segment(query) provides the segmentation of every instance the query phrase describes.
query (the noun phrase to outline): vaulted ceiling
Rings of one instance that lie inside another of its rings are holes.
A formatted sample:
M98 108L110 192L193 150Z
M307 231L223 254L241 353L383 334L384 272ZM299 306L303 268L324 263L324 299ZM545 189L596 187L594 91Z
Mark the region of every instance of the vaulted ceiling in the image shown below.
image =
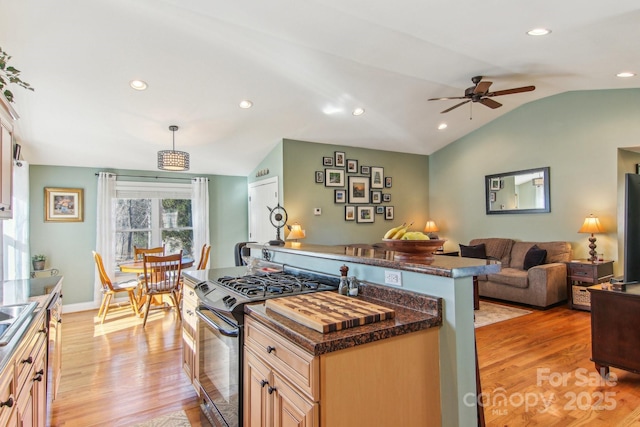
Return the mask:
M134 0L59 0L55 2L0 0L0 46L13 57L9 63L22 71L21 78L36 88L33 93L14 86L15 108L21 117L16 123L25 158L35 164L156 170L156 151L172 147L171 124L180 126L175 135L176 149L191 153L191 172L246 176L282 138L422 154L429 154L523 104L565 91L640 87L640 77L616 78L620 71L639 72L640 9L637 0L596 1L572 0L505 1L437 0ZM461 100L427 101L435 97L462 96L475 75L493 82L491 92L534 84L536 91L492 98L504 105L494 110L478 103L469 103L444 114L439 113ZM148 83L146 91L134 91L128 83L137 78ZM526 31L540 27L551 29L549 36L527 36ZM244 98L253 101L253 108L241 109L238 105ZM366 110L361 116L351 114L357 106ZM445 121L447 129L437 129Z

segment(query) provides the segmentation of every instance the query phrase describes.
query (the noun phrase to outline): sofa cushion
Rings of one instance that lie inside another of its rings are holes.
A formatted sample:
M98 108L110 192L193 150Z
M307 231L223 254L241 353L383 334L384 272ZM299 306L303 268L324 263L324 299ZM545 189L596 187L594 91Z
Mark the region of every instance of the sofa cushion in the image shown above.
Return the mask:
M492 274L487 275L489 281L498 283L519 288L527 288L529 285L527 272L521 269L509 268L503 268L500 273Z
M560 262L562 263L571 261L571 245L569 242L559 241L554 241L550 242L539 242L535 244L541 249L545 249L547 252L545 263L556 263Z
M523 266L523 270L528 270L533 267L544 263L547 254L547 250L541 249L536 245L533 245L526 254L524 259Z
M460 249L460 254L462 257L477 258L486 259L487 255L486 254L486 245L483 243L476 245L469 245L469 246L461 244L459 245Z
M514 242L511 252L511 261L509 266L513 268L523 270L524 268L524 259L529 249L536 244L532 242Z
M474 239L470 241L470 245L477 245L483 243L486 245L486 253L487 257L499 260L501 263L503 268L510 266L511 251L514 240L506 238L482 238L478 239Z

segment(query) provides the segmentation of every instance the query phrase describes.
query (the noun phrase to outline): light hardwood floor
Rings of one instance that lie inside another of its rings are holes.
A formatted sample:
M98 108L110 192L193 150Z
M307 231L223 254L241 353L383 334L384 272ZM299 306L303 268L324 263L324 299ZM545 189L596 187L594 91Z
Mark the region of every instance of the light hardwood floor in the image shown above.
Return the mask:
M532 314L476 329L483 395L487 401L485 416L488 426L640 426L640 375L611 368L617 379L615 385L602 383L590 360L590 314L563 306L544 311L534 310ZM196 394L182 371L180 331L173 311L161 310L152 312L146 329L142 330L142 319L133 317L127 309L112 310L103 326L94 320L97 312L63 314L63 372L58 397L52 405L51 426L126 426L179 410L184 409L194 427L208 425L200 414ZM602 409L592 407L599 400Z

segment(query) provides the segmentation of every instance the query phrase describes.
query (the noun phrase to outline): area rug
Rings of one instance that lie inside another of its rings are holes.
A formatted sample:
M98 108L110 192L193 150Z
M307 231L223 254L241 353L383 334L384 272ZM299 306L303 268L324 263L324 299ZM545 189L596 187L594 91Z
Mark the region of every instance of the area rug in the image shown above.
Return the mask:
M182 410L164 415L145 422L136 424L130 427L192 427L185 412Z
M474 311L474 325L476 328L503 321L531 313L531 311L523 309L497 304L484 301L480 301L480 309Z

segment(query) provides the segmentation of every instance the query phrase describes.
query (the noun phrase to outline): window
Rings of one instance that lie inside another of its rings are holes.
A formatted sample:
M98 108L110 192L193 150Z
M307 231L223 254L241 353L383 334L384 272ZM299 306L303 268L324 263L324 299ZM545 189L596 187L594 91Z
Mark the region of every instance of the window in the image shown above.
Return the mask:
M189 185L179 184L167 184L121 182L117 183L117 196L115 209L115 245L116 263L128 261L133 259L134 246L141 247L155 247L165 245L167 254L183 251L183 255L193 257L193 238L192 205Z

